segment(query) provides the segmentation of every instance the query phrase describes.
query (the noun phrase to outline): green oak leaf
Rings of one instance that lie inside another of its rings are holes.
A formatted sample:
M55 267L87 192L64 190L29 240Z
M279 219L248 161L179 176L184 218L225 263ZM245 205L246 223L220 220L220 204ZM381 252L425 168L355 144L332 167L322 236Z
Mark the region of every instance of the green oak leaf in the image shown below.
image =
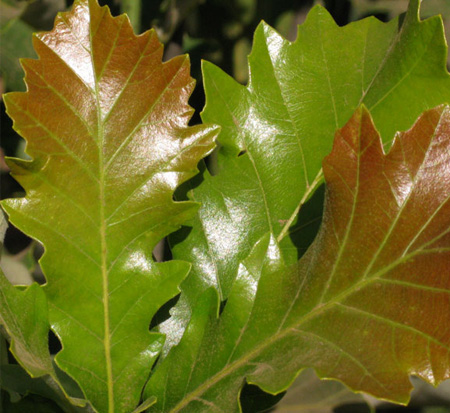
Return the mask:
M48 336L49 328L47 304L45 295L40 286L35 283L28 287L25 291L21 291L10 283L0 269L0 323L6 330L11 342L11 351L23 367L34 377L38 377L47 374L53 374L53 370L52 363L48 348Z
M11 392L20 393L29 382L38 383L40 388L54 395L62 404L82 406L86 405L83 396L75 386L65 386L63 382L67 382L54 365L48 347L48 336L50 327L48 319L48 312L46 296L39 285L35 283L23 290L11 285L0 267L0 327L3 327L10 343L10 351L23 368L16 365L3 365L3 359L0 368L0 384ZM15 378L10 378L5 370L12 368L19 372L21 388L12 387ZM2 244L4 235L4 225L6 221L2 212L0 212L0 245ZM35 379L23 380L27 373ZM73 407L72 411L81 411L81 407Z
M400 403L407 403L412 386L408 376L416 375L435 385L450 377L450 279L447 272L450 267L450 106L441 106L424 113L409 132L398 134L389 153L384 154L382 142L368 111L363 106L336 135L332 152L323 162L326 190L324 215L320 231L307 253L293 266L285 262L275 235L263 237L239 267L239 272L224 308L219 317L219 296L213 287L201 295L185 333L178 346L174 347L158 367L147 385L146 394L157 396L158 402L149 412L239 412L238 395L245 381L259 386L265 391L275 394L287 389L301 369L312 366L321 378L338 379L355 391Z
M190 269L190 264L179 261L155 263L151 251L159 240L176 229L196 212L197 206L194 202L173 202L173 193L177 186L197 173L197 163L213 149L217 128L203 125L187 127L193 112L187 101L195 83L189 74L189 59L182 55L162 64L163 49L153 30L136 37L126 16L112 17L108 8L99 6L95 0L77 0L70 12L58 14L53 31L37 34L32 40L39 59L22 61L26 74L27 92L6 94L5 102L15 128L27 140L27 151L33 161L9 159L12 174L26 190L26 198L5 200L2 204L13 224L42 243L46 249L41 264L47 282L43 289L47 298L51 328L61 340L63 349L54 357L58 366L76 380L86 397L98 412L129 412L138 405L142 388L165 340L162 334L148 331L151 318L163 304L178 293L178 286Z
M221 126L218 172L214 177L205 171L203 183L191 192L190 198L203 204L191 224L193 228L188 237L173 247L174 257L192 262L193 270L182 286L184 293L170 320L162 330L168 334L168 343L176 343L180 338L171 333L187 323L191 309L200 293L210 286L217 287L221 300L227 299L237 273L239 262L246 257L254 244L265 233L271 231L280 242L288 262L297 261L297 239L304 235L312 241L320 223L321 207L315 208L306 221L296 217L298 211L322 182L321 163L324 156L330 151L335 130L343 126L362 102L368 107L387 147L396 131L408 129L423 110L450 101L450 76L446 69L447 51L441 17L436 17L423 21L418 20L419 0L412 0L407 15L385 24L372 17L339 28L325 9L319 6L312 9L303 25L299 26L297 40L291 44L267 24L261 23L255 32L253 50L249 58L250 80L248 86L241 85L215 66L205 61L203 67L206 101L202 119Z

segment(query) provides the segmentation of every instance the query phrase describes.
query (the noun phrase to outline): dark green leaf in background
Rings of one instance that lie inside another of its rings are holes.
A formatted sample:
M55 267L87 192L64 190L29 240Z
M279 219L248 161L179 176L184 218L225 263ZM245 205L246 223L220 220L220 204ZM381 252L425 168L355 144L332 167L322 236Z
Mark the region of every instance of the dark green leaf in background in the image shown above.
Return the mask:
M31 38L33 31L32 27L18 18L13 19L1 24L0 29L0 40L1 44L0 51L0 70L5 83L10 90L25 90L25 86L23 80L24 74L19 62L19 58L29 57L30 58L35 57L35 53L32 46Z
M92 413L93 411L89 405L83 406L82 400L78 401L78 406L73 404L75 400L71 398L72 404L63 392L60 385L54 380L47 376L36 378L31 378L19 365L9 364L0 366L0 383L2 387L10 391L13 391L22 395L34 394L39 395L53 401L60 406L63 411L67 413ZM68 382L69 378L67 377L60 381L66 388L71 387ZM60 371L59 378L63 374ZM81 392L78 388L76 392Z

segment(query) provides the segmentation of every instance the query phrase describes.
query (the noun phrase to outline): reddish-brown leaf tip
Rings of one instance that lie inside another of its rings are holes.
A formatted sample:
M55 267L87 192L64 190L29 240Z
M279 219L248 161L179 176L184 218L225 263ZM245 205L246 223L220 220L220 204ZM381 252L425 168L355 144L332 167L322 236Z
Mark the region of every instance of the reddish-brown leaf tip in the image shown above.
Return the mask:
M328 370L324 362L318 369L323 376L338 378L357 390L367 391L378 397L406 403L411 386L407 377L412 374L419 376L431 383L436 384L450 377L450 107L443 105L424 113L409 131L398 133L389 152L385 154L379 137L366 108L358 109L346 126L337 132L331 154L324 159L323 166L327 187L323 226L311 250L299 264L309 269L307 293L302 303L311 303L313 310L324 313L305 328L331 340L344 352L338 357L349 360L345 368ZM346 328L345 341L332 333L338 325L354 327Z

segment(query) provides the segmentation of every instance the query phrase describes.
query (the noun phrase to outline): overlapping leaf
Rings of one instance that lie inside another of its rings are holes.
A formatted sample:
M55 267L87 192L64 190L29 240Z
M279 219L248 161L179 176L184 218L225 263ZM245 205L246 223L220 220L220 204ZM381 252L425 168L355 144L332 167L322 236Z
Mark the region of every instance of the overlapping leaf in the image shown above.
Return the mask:
M163 342L163 336L147 331L151 318L161 305L178 292L178 285L188 272L189 264L175 261L157 265L152 259L152 249L160 239L177 228L195 213L196 206L193 202L176 203L172 198L175 187L195 173L198 161L212 150L216 129L207 126L187 127L192 111L186 102L195 84L189 74L189 60L184 56L162 64L162 47L153 31L135 37L126 15L113 19L108 9L91 0L78 0L70 12L57 16L54 30L34 37L34 46L40 59L24 61L28 92L9 94L5 100L16 129L27 141L27 151L33 161L9 160L13 175L27 191L27 197L5 201L3 205L15 225L44 244L46 252L41 262L47 280L46 291L51 327L62 341L63 349L56 357L57 364L77 380L86 396L99 412L130 412L139 402L141 390Z
M194 266L191 275L183 285L185 294L171 323L178 325L187 322L189 310L202 290L212 285L218 289L222 300L227 298L240 262L264 233L271 231L281 242L289 262L296 260L299 247L302 254L316 232L321 218L320 204L306 219L295 220L299 208L321 182L321 161L330 150L335 130L344 125L362 102L370 109L384 142L388 144L396 131L408 129L422 111L450 101L450 77L446 69L446 47L441 19L437 17L424 21L418 19L419 0L413 0L407 15L385 24L372 17L339 28L325 10L318 6L311 11L305 23L299 27L297 40L291 44L263 22L256 30L252 54L249 59L250 82L247 87L240 85L212 64L206 63L203 68L207 104L202 115L204 121L216 123L223 128L219 138L222 147L219 157L219 174L213 178L206 172L203 184L192 192L191 199L201 202L202 206L192 224L193 229L188 238L174 248L174 256L192 262ZM164 331L171 332L171 325Z
M334 413L336 407L343 405L354 404L367 404L367 402L362 394L356 394L352 392L343 384L333 380L320 380L312 369L306 369L298 376L292 386L287 390L286 394L279 403L275 407L274 412L277 413ZM369 405L367 410L369 411Z
M0 37L2 46L0 49L0 70L8 90L24 90L23 77L23 72L19 62L19 58L28 57L34 57L34 51L31 44L31 37L33 32L33 28L18 18L14 18L6 22L0 22ZM0 12L2 12L2 3L0 3Z
M67 397L63 389L64 384L68 388L74 388L79 395L81 390L76 386L73 386L73 382L68 383L69 377L65 376L66 381L62 385L60 378L56 381L53 376L46 375L38 378L32 378L18 364L8 364L6 365L0 365L0 386L13 394L26 396L29 394L37 394L53 401L62 408L65 413L92 413L94 412L90 406L85 400L79 400ZM21 411L21 407L16 407L17 411Z
M37 284L32 285L25 291L20 291L13 287L4 274L0 267L0 323L6 331L11 342L11 351L17 358L25 369L34 377L54 373L48 348L48 334L49 328L46 299L44 294ZM2 249L5 232L7 227L6 220L2 212L0 212L0 250Z
M18 290L13 286L9 282L0 269L0 324L5 327L11 340L11 351L33 377L54 373L48 348L48 336L49 326L47 314L47 305L45 295L41 289L37 284L33 284L23 292Z
M323 166L327 186L323 224L316 240L295 266L287 266L274 236L263 238L240 266L238 275L221 316L217 318L218 296L212 287L202 295L180 344L172 349L151 378L146 391L158 397L158 403L150 411L168 412L189 411L238 411L238 394L245 380L273 394L285 390L301 368L314 367L321 377L338 379L357 391L363 391L384 399L406 404L411 388L409 374L417 375L434 384L450 377L450 214L450 106L442 106L424 113L410 131L398 135L390 152L385 156L381 140L366 109L360 109L336 136L332 152L325 160Z
M44 392L51 393L57 399L66 406L71 406L70 411L77 412L83 411L88 412L90 411L77 386L65 386L61 384L62 378L60 372L54 365L49 351L48 340L49 327L47 302L44 292L36 283L28 287L24 291L12 286L0 267L0 325L10 341L10 350L23 368L17 365L12 366L0 364L0 384L9 391L18 393L18 389L14 385L14 381L19 382L22 386L20 390L33 390L26 387L28 382L33 382ZM0 212L0 250L2 246L7 224L4 215ZM22 380L28 374L35 379ZM7 374L12 369L17 374ZM83 410L80 406L85 406Z

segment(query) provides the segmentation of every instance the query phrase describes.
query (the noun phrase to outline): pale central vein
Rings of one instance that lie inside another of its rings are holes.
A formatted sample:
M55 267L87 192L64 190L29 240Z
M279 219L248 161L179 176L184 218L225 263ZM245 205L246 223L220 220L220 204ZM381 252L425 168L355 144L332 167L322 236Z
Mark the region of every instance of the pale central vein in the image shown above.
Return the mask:
M324 299L330 288L335 275L337 271L340 264L342 258L346 250L347 241L350 235L352 229L356 211L358 200L358 195L360 183L360 158L361 160L360 152L362 152L358 149L357 155L356 180L353 200L351 213L349 218L349 222L346 229L341 245L339 247L338 253L325 286L320 297L319 304L323 303ZM361 123L359 129L358 136L361 136Z
M289 232L290 227L297 216L301 208L306 202L312 194L319 186L323 180L323 171L324 170L320 169L314 180L309 187L308 187L299 203L293 212L290 217L286 222L282 230L277 238L277 242L281 242L281 241Z
M113 378L111 354L111 333L109 307L109 290L107 264L107 248L106 231L105 208L105 174L103 149L105 141L104 125L100 101L100 90L96 74L94 61L93 38L92 26L90 32L90 47L91 59L95 83L95 92L97 111L98 156L99 176L99 211L100 219L101 267L102 289L102 296L104 320L104 336L103 340L106 368L106 381L108 392L108 413L114 413L114 395Z
M316 305L310 312L304 315L294 324L281 330L269 337L264 342L257 345L245 355L231 363L227 365L199 386L170 410L170 413L178 412L188 405L194 400L220 381L248 363L278 341L293 333L298 334L306 334L311 333L306 330L298 330L302 325L326 312L335 306L341 305L344 300L355 292L360 290L380 279L384 272L377 272L369 279L362 280L355 285L339 294L333 299L325 303ZM411 326L397 323L398 328L404 328L417 334L423 336L427 334ZM430 336L426 335L439 345L444 346L444 344ZM392 320L385 319L386 322L394 323ZM374 314L368 313L373 317L378 317Z

